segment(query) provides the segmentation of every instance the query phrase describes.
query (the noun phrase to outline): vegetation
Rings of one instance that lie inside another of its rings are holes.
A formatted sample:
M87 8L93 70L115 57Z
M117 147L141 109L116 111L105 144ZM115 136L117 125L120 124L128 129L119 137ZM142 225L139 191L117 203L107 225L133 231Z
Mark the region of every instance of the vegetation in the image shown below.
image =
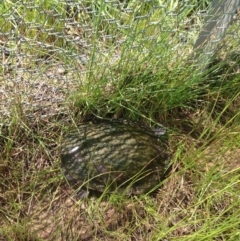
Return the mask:
M54 1L34 1L38 7L33 9L28 1L3 1L0 5L0 43L9 49L9 54L3 52L0 73L0 98L1 102L0 124L0 239L21 241L30 240L193 240L227 240L234 241L240 239L240 159L240 106L239 39L227 36L222 42L222 46L205 68L196 65L191 54L191 46L198 33L198 29L191 31L187 37L182 35L189 22L193 21L197 27L203 20L194 13L206 7L208 1L201 1L200 6L194 0L186 6L181 6L182 1L156 1L126 1L129 9L136 9L132 12L121 12L119 6L101 1L84 1L80 13L76 14L77 1L72 1L71 9L74 11L67 17L65 4ZM98 198L93 197L86 200L76 200L76 194L67 183L60 169L59 148L63 136L70 128L86 119L95 117L107 119L120 118L143 122L148 125L160 122L168 131L170 141L169 148L171 155L169 174L155 194L127 197L116 193ZM239 36L238 24L233 24L229 30ZM77 56L86 56L89 61L81 64ZM77 35L83 42L83 46L72 37ZM17 35L27 40L19 44ZM176 19L172 13L180 12ZM10 16L19 16L13 20L9 20ZM84 25L77 26L81 18ZM146 15L150 10L151 14L144 18L139 18ZM13 22L17 19L22 19L18 24ZM82 28L92 30L82 32ZM67 29L65 21L70 25Z

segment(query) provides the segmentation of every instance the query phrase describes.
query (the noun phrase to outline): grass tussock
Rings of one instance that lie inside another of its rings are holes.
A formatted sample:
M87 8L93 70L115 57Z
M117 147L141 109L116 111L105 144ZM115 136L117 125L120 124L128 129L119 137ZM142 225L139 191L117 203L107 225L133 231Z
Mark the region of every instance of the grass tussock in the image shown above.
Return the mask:
M85 77L72 85L55 81L50 84L42 69L45 65L40 65L42 85L36 98L40 96L41 104L48 103L47 108L36 106L33 113L26 112L26 102L31 103L31 98L27 99L28 85L21 85L26 90L24 95L15 90L11 95L9 105L3 105L9 118L0 120L0 240L8 241L72 240L186 240L213 240L220 241L227 240L234 241L240 239L240 157L240 103L240 83L238 45L232 43L232 52L219 51L206 69L200 69L184 54L183 48L177 52L171 51L178 41L165 32L158 39L161 44L152 47L143 37L155 33L156 28L150 28L143 33L147 22L145 18L135 24L131 35L122 32L118 37L129 36L119 51L118 59L113 62L110 55L99 54L99 46L106 42L98 36L94 36L95 46L90 52L90 63L84 67ZM118 193L94 197L84 200L77 200L76 193L67 183L60 169L60 148L62 137L70 128L86 119L95 117L107 119L123 118L148 124L161 123L166 127L169 137L170 168L167 177L154 194L127 197ZM120 13L115 9L101 5L102 1L97 1L95 7L101 10L106 16L116 17ZM148 16L153 22L157 15L162 17L162 22L166 17L162 8L158 8L159 1L155 1L155 11ZM96 19L91 23L110 33L115 33L116 28L107 29L105 22ZM61 105L50 104L44 97L44 93L52 98L58 97L67 101ZM55 58L62 63L66 62L73 67L76 63L62 53ZM137 6L140 15L149 11L149 4L145 2ZM12 0L0 5L0 11L7 11L12 8ZM136 43L149 50L146 55L132 47ZM123 13L123 23L131 25L136 22ZM44 20L41 13L37 21L53 26L50 20ZM4 71L0 81L5 84L10 77ZM20 30L24 32L29 39L35 30L26 31L20 25ZM0 24L6 31L11 27L0 18ZM177 11L177 6L169 1L168 10ZM61 15L64 7L54 5L54 9ZM114 41L108 41L108 48L114 52ZM136 9L136 1L126 1L131 6ZM74 79L78 74L68 73L67 78ZM23 74L21 79L28 79L35 76ZM77 50L67 44L63 46L73 51ZM68 88L72 90L69 96L63 90ZM171 15L168 24L174 24ZM32 18L27 11L26 20ZM21 15L21 8L14 8ZM31 10L34 17L37 10ZM157 54L162 52L162 60ZM181 13L189 15L191 11ZM89 4L86 0L86 11ZM40 40L44 35L38 35ZM46 9L53 7L46 5ZM57 25L57 29L63 26Z

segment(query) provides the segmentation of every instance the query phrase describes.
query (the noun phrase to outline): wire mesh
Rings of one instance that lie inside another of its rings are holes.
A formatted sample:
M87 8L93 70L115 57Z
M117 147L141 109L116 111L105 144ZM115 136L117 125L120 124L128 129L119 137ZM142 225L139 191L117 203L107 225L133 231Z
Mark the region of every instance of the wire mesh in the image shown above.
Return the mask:
M83 1L65 0L44 0L32 1L22 0L16 1L12 0L0 2L0 52L1 56L0 65L0 120L9 120L14 111L32 118L43 118L50 115L57 115L66 111L64 105L67 96L75 91L89 79L97 79L104 76L110 82L117 79L118 73L126 69L132 70L145 66L161 67L164 63L173 68L176 62L188 58L195 53L207 56L201 58L209 58L217 49L218 43L223 43L224 35L229 26L235 25L235 30L229 32L229 36L239 42L238 19L236 13L240 1L215 1L211 2L204 0L200 1L188 0L184 1L150 0L137 1L133 0L87 0ZM218 32L213 39L212 30L216 27ZM226 45L230 46L232 41L228 41ZM232 24L232 18L236 24ZM161 52L163 48L167 51Z

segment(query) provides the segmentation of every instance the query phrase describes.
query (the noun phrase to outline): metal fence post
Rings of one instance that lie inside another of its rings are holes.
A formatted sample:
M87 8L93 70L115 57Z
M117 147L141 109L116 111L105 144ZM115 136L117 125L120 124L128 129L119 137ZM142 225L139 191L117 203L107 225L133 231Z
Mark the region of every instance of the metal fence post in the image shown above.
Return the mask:
M209 61L216 51L219 43L224 36L228 27L230 24L237 9L240 5L240 0L227 0L229 1L221 0L213 0L211 9L209 13L206 17L205 24L204 24L200 33L195 43L194 48L195 54L195 58L199 65L204 68L209 62Z

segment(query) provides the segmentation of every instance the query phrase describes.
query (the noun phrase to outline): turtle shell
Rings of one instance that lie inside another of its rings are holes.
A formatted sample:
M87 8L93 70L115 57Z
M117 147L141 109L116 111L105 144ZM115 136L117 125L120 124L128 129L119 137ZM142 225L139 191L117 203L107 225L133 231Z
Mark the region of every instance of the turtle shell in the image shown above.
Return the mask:
M154 131L149 128L144 128L140 126L127 123L111 122L104 122L100 123L84 123L79 125L77 129L70 132L65 138L62 146L61 159L62 169L69 183L77 184L77 187L81 189L79 196L84 197L89 194L89 190L94 190L102 192L105 190L113 191L117 189L126 193L139 195L148 192L162 180L168 158L166 137L165 130L158 128Z

